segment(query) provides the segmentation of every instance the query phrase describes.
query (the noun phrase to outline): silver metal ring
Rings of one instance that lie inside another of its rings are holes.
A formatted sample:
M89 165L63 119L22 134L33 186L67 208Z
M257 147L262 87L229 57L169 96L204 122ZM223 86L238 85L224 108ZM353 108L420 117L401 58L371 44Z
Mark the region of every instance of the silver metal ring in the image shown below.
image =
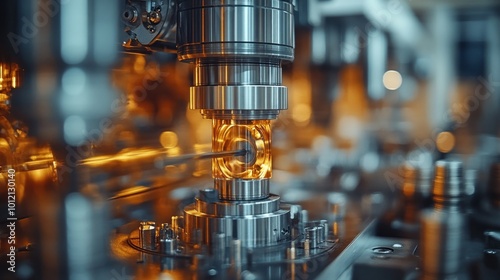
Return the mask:
M184 242L193 243L193 233L199 230L203 230L202 242L207 245L212 243L213 236L219 233L225 233L226 242L229 244L229 240L237 239L241 241L243 247L259 247L277 245L286 242L290 240L290 214L289 210L281 209L275 212L258 215L250 215L242 217L229 216L225 217L221 217L210 215L197 211L192 203L184 209L184 214L185 230L182 238Z
M178 56L180 60L188 60L196 58L219 57L227 58L231 57L236 58L240 55L267 58L275 58L283 60L293 60L294 36L294 24L293 5L287 2L275 0L269 1L232 0L224 1L192 1L183 1L179 7L178 30Z
M263 199L269 197L269 179L254 179L250 180L236 179L214 179L214 188L218 190L219 194L219 198L225 200L254 200Z
M194 72L194 86L228 85L271 85L280 86L282 83L282 71L281 66L277 63L273 64L269 63L246 63L242 62L234 63L222 62L212 63L197 63Z
M237 216L258 215L262 214L271 213L279 210L279 201L280 197L276 195L270 195L269 197L263 200L253 201L241 201L235 202L219 201L211 203L198 198L197 198L195 202L196 211L210 215L223 216Z
M287 10L291 13L293 12L293 7L290 0L287 1L283 0L233 0L229 1L223 1L231 5L252 6L272 8ZM179 6L180 10L194 9L195 8L217 6L221 6L221 0L207 0L203 1L195 0L185 0L180 2Z
M266 119L270 120L272 119L276 119L280 112L279 110L201 110L202 116L206 119L224 119L229 120L227 119L236 120L261 120Z
M178 59L181 61L191 61L195 59L204 58L237 59L242 57L240 56L248 56L262 58L267 58L271 60L280 60L293 61L294 57L294 46L261 43L257 42L248 43L244 42L217 42L215 43L193 44L178 46L177 50L178 54Z
M287 88L283 86L246 85L248 86L214 86L190 87L190 109L219 110L282 110L287 109L288 98L287 97Z

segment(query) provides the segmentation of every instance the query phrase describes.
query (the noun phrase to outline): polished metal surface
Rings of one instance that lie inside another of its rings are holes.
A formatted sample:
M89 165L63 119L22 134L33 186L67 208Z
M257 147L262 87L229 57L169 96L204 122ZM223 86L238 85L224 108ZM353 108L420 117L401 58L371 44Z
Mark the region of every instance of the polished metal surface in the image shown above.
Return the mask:
M185 221L183 241L190 243L194 242L193 233L198 230L202 230L202 242L207 245L211 243L215 234L222 233L226 233L226 240L239 239L243 247L259 247L276 245L290 240L290 216L289 211L283 209L273 212L255 215L233 216L220 216L210 215L197 211L195 205L189 205L184 210Z
M253 1L248 0L216 1L201 1L187 0L181 2L179 6L178 47L179 60L189 60L197 58L218 57L226 59L230 57L247 56L289 60L293 60L294 36L293 4L283 1L275 0L267 1L263 0Z
M158 240L160 248L160 252L166 254L175 254L177 249L178 243L178 241L174 233L174 231L167 223L163 223L159 229Z
M214 179L215 188L219 191L219 198L227 200L252 200L261 199L265 198L269 196L269 179L255 179L251 180L237 179Z
M294 37L293 5L287 1L264 1L232 0L230 1L181 1L179 7L178 42L178 58L182 61L195 62L194 83L190 91L190 109L199 109L205 118L214 118L214 127L219 123L215 120L267 120L276 118L280 111L287 108L287 88L281 85L282 81L281 60L293 60ZM208 244L212 241L214 234L225 233L225 239L235 238L240 240L243 247L252 247L276 244L287 240L290 226L290 215L288 210L279 210L279 197L269 195L269 171L255 178L238 178L240 173L226 172L227 178L219 178L222 174L214 173L214 187L218 193L220 201L205 199L206 195L200 196L196 203L185 208L185 238L188 243L197 241L194 233L203 230L203 243ZM253 126L249 122L248 126L235 126L235 135L220 135L224 130L214 130L213 150L226 149L228 145L214 146L222 142L233 143L231 139L240 136L240 129L249 129ZM228 162L229 166L215 160L212 164L222 164L229 171L233 169L233 164L253 166L252 149L248 149L250 162L244 161ZM252 146L256 139L249 139L245 141L237 141L236 145ZM242 137L250 137L251 133Z
M462 179L463 175L462 162L458 161L449 161L441 160L436 162L435 167L435 172L433 189L432 194L434 199L449 198L458 198L465 195L465 185Z
M153 221L146 221L140 223L139 232L139 238L140 246L144 249L154 250L156 247L156 223Z
M271 176L270 129L268 120L276 118L280 111L288 108L287 88L282 85L281 62L294 60L294 23L293 6L289 1L265 0L196 1L186 0L179 3L178 34L178 60L195 63L194 82L190 90L190 108L200 110L204 118L214 118L212 149L219 152L234 146L247 151L247 157L228 161L214 160L212 171L215 189L221 201L212 201L213 192L203 192L193 205L187 206L184 210L185 219L184 240L189 243L199 242L197 235L202 234L203 243L210 244L216 234L223 233L228 241L232 238L240 240L243 247L255 247L279 244L290 238L290 211L279 208L279 197L269 195L269 180ZM265 131L258 132L260 124L246 120L264 121ZM237 120L238 123L227 123L226 120Z
M419 195L425 197L429 197L431 190L432 174L432 168L427 167L423 166L418 166L414 164L406 162L403 168L403 183L399 186L404 196L410 198L416 195Z
M323 240L325 239L321 240L323 231L323 227L314 226L309 227L305 228L305 237L307 242L308 240L309 244L310 245L308 245L310 249L317 248L320 242L325 241Z
M199 111L203 117L203 118L210 119L238 120L260 120L264 119L269 120L276 119L280 112L279 110L219 110L203 109Z
M191 87L191 96L190 109L232 110L275 110L277 111L287 109L287 88L282 86L248 85L243 86L217 86L195 87Z
M268 198L262 200L254 201L242 201L232 202L224 201L208 202L201 199L197 198L195 202L197 212L208 214L206 215L227 216L234 216L257 215L269 213L274 212L279 210L279 196L271 194Z
M420 254L422 262L422 269L424 277L431 279L439 279L445 277L454 277L463 270L465 247L465 241L468 240L467 228L468 224L463 207L463 201L465 198L465 189L463 179L462 163L458 161L441 160L436 162L433 192L434 207L423 212L421 219L420 244Z
M281 66L277 63L246 63L242 62L212 63L208 62L204 63L200 62L195 64L194 81L194 86L227 85L282 85L282 71Z
M294 36L293 5L287 1L259 1L235 0L222 2L218 1L189 1L179 3L178 48L178 58L182 61L195 62L194 84L191 88L190 109L200 109L205 118L240 119L275 119L280 111L287 108L287 89L282 85L281 60L293 61Z

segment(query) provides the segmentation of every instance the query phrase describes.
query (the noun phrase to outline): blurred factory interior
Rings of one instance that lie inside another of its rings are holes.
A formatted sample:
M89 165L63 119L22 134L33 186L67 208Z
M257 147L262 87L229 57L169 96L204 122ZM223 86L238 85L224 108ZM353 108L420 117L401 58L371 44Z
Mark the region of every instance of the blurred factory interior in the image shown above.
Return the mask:
M500 3L496 0L135 0L5 0L1 2L0 87L0 279L492 279L500 279Z

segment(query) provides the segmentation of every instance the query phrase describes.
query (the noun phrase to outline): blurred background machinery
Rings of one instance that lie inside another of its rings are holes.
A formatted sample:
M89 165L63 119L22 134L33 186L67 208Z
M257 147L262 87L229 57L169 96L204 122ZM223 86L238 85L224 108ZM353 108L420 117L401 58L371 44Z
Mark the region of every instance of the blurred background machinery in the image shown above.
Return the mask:
M500 80L500 4L494 0L467 1L347 0L123 0L109 1L87 0L8 0L1 3L0 86L0 279L498 279L500 272Z

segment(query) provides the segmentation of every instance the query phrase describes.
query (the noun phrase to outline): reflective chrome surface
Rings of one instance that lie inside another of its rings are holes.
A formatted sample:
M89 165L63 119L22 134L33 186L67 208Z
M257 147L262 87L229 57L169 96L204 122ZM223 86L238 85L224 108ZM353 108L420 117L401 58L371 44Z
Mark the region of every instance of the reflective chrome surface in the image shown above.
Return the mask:
M215 233L225 233L228 241L234 239L241 240L242 246L250 248L275 245L289 241L291 237L290 215L288 211L282 209L272 212L268 212L264 214L238 215L225 216L221 215L208 215L202 212L198 212L193 205L184 208L185 222L185 234L183 238L184 241L190 243L196 242L196 238L193 238L193 234L197 229L201 230L202 240L203 244L210 244Z
M434 179L433 189L432 194L435 199L441 199L439 198L447 199L460 198L465 195L466 191L465 188L465 184L462 179L463 175L462 163L458 161L437 161L436 164Z
M423 212L421 220L420 250L420 254L422 261L422 270L425 278L432 279L440 279L444 277L456 277L462 271L465 260L465 250L466 246L464 240L468 240L468 235L467 231L468 223L464 213L465 189L463 179L462 163L458 161L449 161L441 160L436 162L433 190L434 207Z
M178 47L179 60L184 60L205 57L236 58L240 55L278 59L293 60L294 34L293 7L291 3L277 0L266 1L236 0L222 2L218 1L203 1L187 0L181 2L179 6Z
M251 180L237 179L215 179L214 182L215 187L219 192L219 196L221 199L232 200L253 200L265 198L269 196L269 179L255 179Z
M276 115L281 110L287 109L287 91L286 87L282 86L244 85L246 86L217 86L195 87L191 88L191 100L190 109L217 110L273 110L277 112Z
M272 212L279 210L279 196L271 194L268 198L264 200L254 201L244 202L246 201L241 201L234 203L223 201L219 201L213 202L209 201L205 201L199 198L196 199L195 205L198 212L205 213L210 215L227 216L236 216L255 215L264 214Z
M203 117L213 119L212 150L218 152L233 149L244 149L248 154L243 158L212 160L212 174L220 202L198 200L195 204L185 208L185 240L189 243L196 243L198 234L203 235L203 243L210 244L215 233L226 233L225 238L237 238L244 247L268 246L288 241L291 226L289 210L279 210L279 198L269 196L269 179L271 175L271 130L269 120L276 118L280 111L288 108L287 88L282 85L281 61L293 61L294 35L293 5L288 1L252 1L244 0L218 1L202 1L186 0L179 3L178 38L178 57L180 61L195 62L194 81L190 91L190 109L200 109Z
M243 62L223 63L211 63L209 62L203 63L199 59L200 63L195 64L194 81L194 86L226 85L282 85L282 70L280 64L266 63L247 63Z

